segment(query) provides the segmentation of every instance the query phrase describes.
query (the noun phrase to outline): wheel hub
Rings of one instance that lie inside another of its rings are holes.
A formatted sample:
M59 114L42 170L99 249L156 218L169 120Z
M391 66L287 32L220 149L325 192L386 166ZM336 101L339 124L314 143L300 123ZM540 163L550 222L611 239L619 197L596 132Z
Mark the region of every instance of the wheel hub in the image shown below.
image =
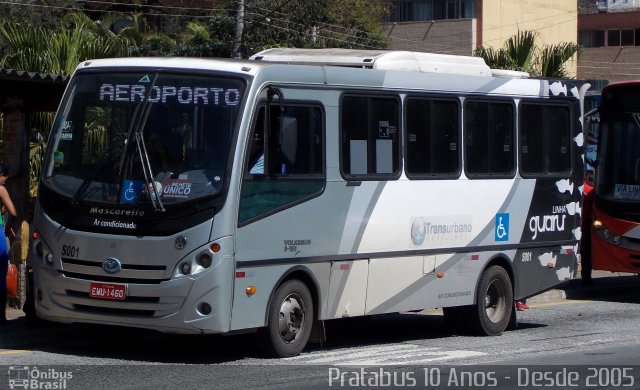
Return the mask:
M282 340L288 343L294 342L298 334L300 334L304 326L304 319L305 315L302 303L302 299L296 294L291 294L284 299L280 308L279 317L279 333Z
M494 280L488 287L485 297L485 309L487 316L491 322L496 323L500 322L503 317L505 312L506 304L504 296L504 286L499 282Z

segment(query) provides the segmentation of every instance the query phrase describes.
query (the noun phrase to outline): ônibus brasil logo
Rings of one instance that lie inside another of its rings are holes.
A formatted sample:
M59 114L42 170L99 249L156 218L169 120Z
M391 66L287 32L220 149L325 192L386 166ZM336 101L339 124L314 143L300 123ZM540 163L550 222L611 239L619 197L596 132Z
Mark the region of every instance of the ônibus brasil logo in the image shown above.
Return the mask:
M60 371L53 368L43 369L37 367L19 366L20 367L10 366L8 370L9 386L10 389L48 389L59 390L68 388L68 381L73 378L73 373L69 371Z

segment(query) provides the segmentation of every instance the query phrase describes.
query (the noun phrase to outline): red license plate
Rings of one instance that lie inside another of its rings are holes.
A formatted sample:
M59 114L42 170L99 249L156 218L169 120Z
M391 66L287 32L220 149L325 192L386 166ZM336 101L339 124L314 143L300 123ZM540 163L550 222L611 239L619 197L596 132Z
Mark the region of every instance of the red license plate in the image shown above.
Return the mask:
M90 283L90 289L89 294L91 298L103 299L114 300L125 300L126 292L126 285L95 282Z

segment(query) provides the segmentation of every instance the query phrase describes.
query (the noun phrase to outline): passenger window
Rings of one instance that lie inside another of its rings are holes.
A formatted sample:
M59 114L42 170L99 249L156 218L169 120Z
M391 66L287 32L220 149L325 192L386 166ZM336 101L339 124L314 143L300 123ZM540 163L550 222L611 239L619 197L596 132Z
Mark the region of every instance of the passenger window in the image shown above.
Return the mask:
M571 133L571 121L570 110L568 106L554 104L522 103L520 107L520 169L523 177L532 176L541 176L565 174L571 170L571 155L570 151Z
M515 173L514 130L514 122L513 105L509 102L491 102L467 100L464 107L465 157L465 169L467 176L471 178L492 177L498 176L505 177L512 177Z
M267 126L266 104L259 107L245 161L245 168L240 207L239 223L243 224L301 202L320 193L324 187L323 111L320 106L298 105L285 105L282 113L278 104L270 105L270 119L271 125Z
M349 178L363 178L396 177L399 173L399 133L398 129L399 119L399 103L396 97L344 96L341 103L341 135L342 139L341 158L341 168L344 175Z
M422 98L408 98L406 102L406 169L408 177L425 176L458 176L460 169L459 148L459 110L457 100L446 100Z

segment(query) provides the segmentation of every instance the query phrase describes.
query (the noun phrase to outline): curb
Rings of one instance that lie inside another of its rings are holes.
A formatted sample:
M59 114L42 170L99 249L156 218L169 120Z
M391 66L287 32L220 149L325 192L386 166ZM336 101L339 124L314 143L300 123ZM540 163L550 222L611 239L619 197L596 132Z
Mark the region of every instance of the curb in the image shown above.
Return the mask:
M527 299L527 304L539 304L552 302L557 301L565 300L567 296L565 291L561 289L553 289Z

